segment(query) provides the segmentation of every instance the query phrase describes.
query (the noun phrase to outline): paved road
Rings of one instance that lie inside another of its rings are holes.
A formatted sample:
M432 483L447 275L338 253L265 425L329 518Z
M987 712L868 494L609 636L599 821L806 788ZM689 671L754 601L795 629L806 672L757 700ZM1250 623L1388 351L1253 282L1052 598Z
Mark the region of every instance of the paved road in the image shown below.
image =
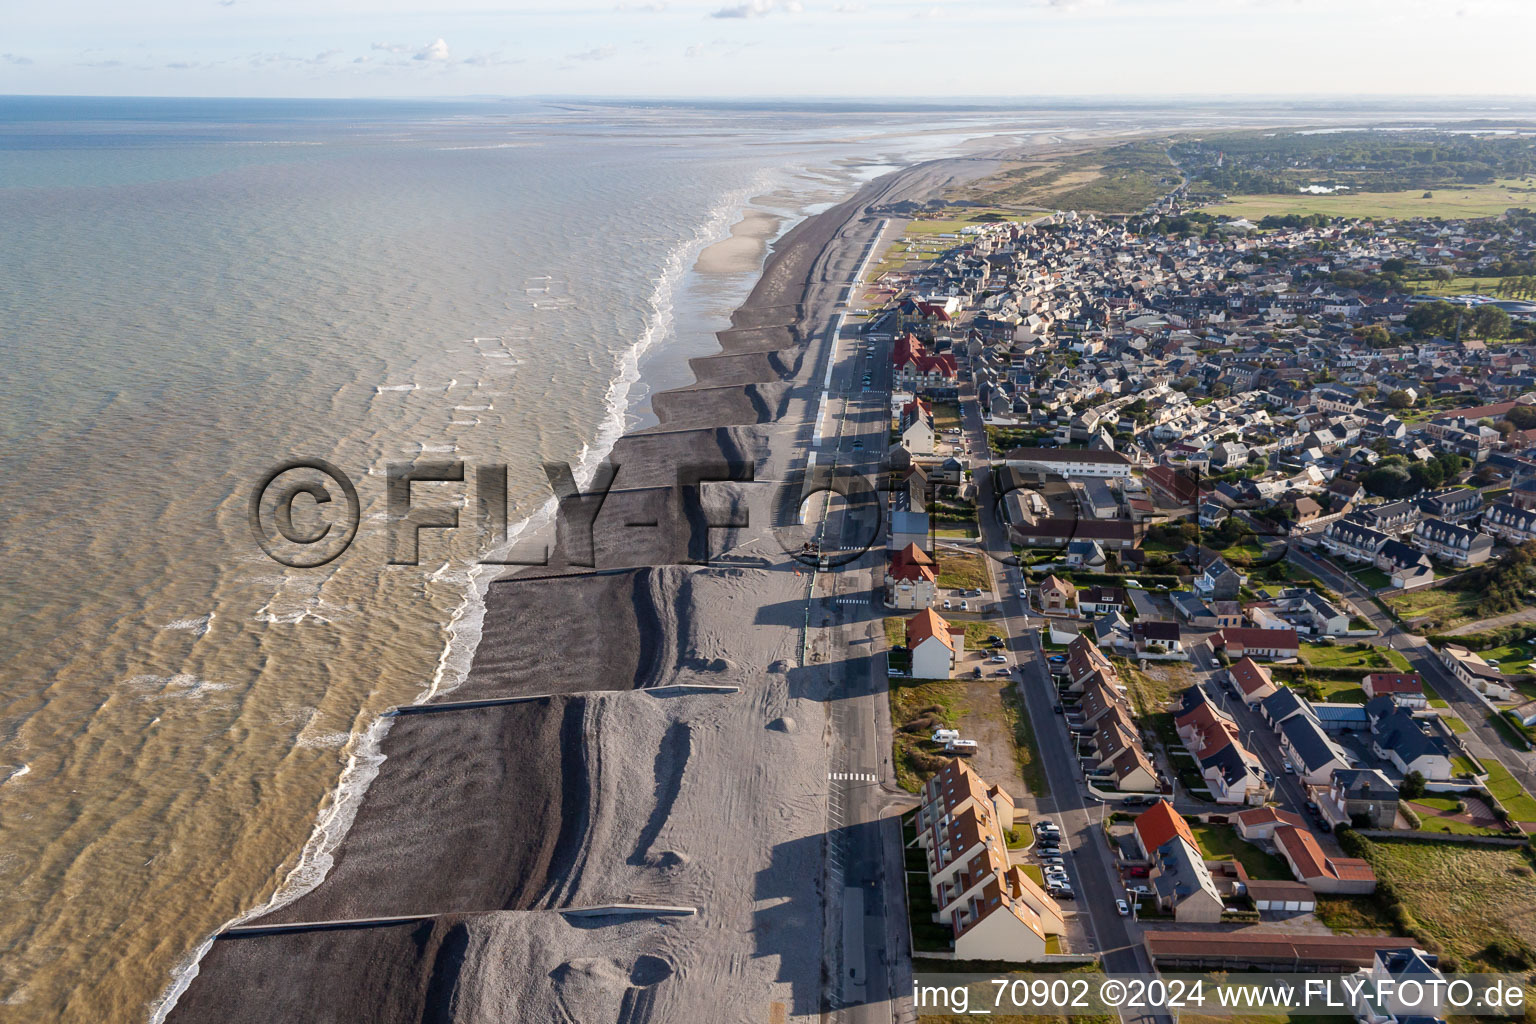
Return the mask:
M1100 828L1107 809L1102 802L1088 800L1074 743L1062 717L1053 712L1058 694L1040 643L1039 618L1031 616L1027 601L1019 599L1021 580L1017 566L1011 565L1012 549L993 494L986 434L976 401L967 387L962 392L963 427L976 457L975 470L982 548L986 552L995 591L999 593L1009 647L1020 671L1019 689L1036 738L1036 752L1050 788L1050 795L1034 794L1063 831L1065 849L1071 850L1067 869L1077 895L1076 910L1088 917L1088 926L1108 972L1151 973L1151 963L1142 945L1140 926L1117 912L1114 901L1125 894Z

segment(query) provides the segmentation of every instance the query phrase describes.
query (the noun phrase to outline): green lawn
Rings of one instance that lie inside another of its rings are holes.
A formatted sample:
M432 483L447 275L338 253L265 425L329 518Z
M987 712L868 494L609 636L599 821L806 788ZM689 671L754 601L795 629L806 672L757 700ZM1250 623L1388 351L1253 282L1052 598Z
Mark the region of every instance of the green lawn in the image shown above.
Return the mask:
M971 524L963 525L947 524L942 526L936 526L934 533L937 538L953 540L968 539L976 539L979 535L978 526Z
M1490 758L1483 765L1488 774L1487 789L1506 809L1516 822L1536 822L1536 800L1529 795L1501 762Z
M1367 587L1373 590L1391 586L1391 579L1387 574L1374 567L1369 567L1353 572L1354 577Z
M1440 717L1441 721L1454 733L1461 734L1469 732L1470 728L1462 719L1455 715L1451 714L1442 714Z
M1449 708L1448 702L1441 698L1428 681L1424 679L1422 686L1429 706L1437 708Z
M1466 218L1498 216L1511 207L1536 207L1536 190L1511 179L1486 185L1380 192L1348 192L1331 195L1271 194L1237 196L1204 208L1209 213L1258 220L1265 216L1291 214L1348 217L1403 218L1423 217ZM1427 190L1432 198L1423 198Z
M1354 681L1324 679L1308 681L1318 690L1322 703L1350 703L1365 704L1366 696L1364 688Z
M893 647L905 645L905 627L906 619L899 617L887 617L883 621L885 635L888 645Z
M1405 656L1394 650L1376 647L1362 642L1326 644L1303 642L1301 646L1301 657L1310 668L1331 668L1372 669L1411 671Z
M1205 857L1210 860L1235 860L1240 861L1250 877L1262 880L1292 880L1293 876L1284 860L1275 855L1269 854L1240 838L1230 825L1219 825L1191 822L1190 826Z
M937 553L937 585L944 588L967 589L976 588L989 589L991 585L983 554L972 552L963 552L941 549Z

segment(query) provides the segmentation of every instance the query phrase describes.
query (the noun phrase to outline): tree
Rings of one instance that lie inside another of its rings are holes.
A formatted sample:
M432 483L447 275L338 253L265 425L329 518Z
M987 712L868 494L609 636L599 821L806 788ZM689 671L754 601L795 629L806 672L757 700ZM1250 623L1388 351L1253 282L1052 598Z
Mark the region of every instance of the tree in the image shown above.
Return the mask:
M1406 774L1399 788L1399 797L1405 800L1415 800L1424 795L1425 789L1425 779L1422 773L1416 770Z
M1402 275L1407 269L1406 261L1396 258L1389 258L1381 262L1380 268L1383 273L1388 273Z
M1389 332L1382 325L1371 325L1358 332L1357 336L1361 342L1372 348L1380 348L1387 347L1391 341Z
M1393 409L1398 410L1403 410L1409 408L1413 405L1413 400L1407 392L1402 390L1398 390L1391 393L1386 400L1388 406Z
M1486 339L1498 339L1508 334L1510 327L1510 318L1503 309L1492 305L1484 305L1477 309L1472 318L1472 328L1479 337Z

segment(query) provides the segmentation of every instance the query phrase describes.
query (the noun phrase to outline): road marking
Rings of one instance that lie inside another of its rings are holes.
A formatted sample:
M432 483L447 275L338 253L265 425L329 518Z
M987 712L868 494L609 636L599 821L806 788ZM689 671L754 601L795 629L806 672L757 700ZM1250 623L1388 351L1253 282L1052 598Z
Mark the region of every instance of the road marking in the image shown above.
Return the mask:
M875 773L828 772L828 781L852 781L878 783L879 779Z

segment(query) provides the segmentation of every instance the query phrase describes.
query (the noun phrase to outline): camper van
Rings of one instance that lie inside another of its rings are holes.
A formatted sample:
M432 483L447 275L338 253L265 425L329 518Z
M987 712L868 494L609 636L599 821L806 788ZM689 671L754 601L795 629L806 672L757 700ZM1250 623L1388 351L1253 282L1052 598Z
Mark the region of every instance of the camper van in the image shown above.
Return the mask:
M932 733L931 741L935 743L948 743L952 741L960 739L960 734L958 730L941 728Z
M974 740L954 739L946 743L945 752L959 756L968 756L976 754L980 748Z

